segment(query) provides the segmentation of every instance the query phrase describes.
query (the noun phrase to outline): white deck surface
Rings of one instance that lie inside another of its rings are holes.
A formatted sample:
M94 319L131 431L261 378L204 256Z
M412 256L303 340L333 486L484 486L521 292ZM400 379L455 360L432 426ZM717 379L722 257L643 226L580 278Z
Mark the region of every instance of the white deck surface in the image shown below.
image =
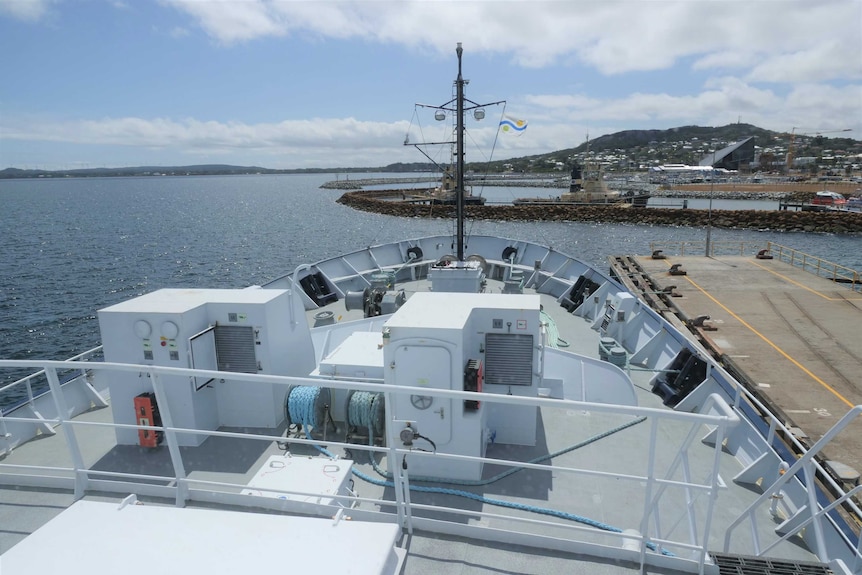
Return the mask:
M91 575L150 575L154 573L215 574L262 573L279 570L281 566L293 572L349 573L359 575L396 574L400 567L394 546L401 532L396 525L224 511L131 504L120 508L116 504L90 501L78 501L1 557L0 570L4 575L29 575L57 573ZM325 548L330 546L339 553L325 553Z

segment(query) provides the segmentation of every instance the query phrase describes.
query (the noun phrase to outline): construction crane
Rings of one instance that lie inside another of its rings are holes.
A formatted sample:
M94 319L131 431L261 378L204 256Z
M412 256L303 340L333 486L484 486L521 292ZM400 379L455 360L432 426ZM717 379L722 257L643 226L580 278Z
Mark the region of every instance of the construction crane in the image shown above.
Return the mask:
M849 132L853 130L849 128L837 130L805 132L797 133L795 131L798 127L793 127L791 132L785 164L786 172L789 174L792 168L792 164L794 159L794 154L795 150L794 148L796 136L819 136L824 134L844 132Z

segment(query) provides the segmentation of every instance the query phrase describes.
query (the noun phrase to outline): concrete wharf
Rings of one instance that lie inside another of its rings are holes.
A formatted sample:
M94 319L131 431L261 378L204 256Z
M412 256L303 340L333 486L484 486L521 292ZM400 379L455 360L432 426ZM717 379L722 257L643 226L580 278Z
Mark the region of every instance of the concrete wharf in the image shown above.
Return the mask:
M611 258L611 271L630 289L695 340L744 383L749 390L783 420L803 445L810 447L854 406L862 404L862 293L859 273L817 260L816 264L791 250L772 257L775 248L754 255L668 256L656 249L651 256L618 256ZM862 462L862 418L858 418L833 440L824 461L834 474L849 484L858 483Z

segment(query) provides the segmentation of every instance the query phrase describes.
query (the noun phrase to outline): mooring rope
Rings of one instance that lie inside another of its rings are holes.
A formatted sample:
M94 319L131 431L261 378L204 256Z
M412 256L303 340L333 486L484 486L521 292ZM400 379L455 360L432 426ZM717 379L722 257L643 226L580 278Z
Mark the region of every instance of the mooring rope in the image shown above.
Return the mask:
M352 394L348 406L348 414L347 421L348 425L364 428L368 429L369 442L372 442L375 432L381 436L384 430L379 427L384 418L383 408L384 410L383 400L380 393L357 391Z
M313 428L317 427L318 423L316 417L316 408L320 393L320 387L312 386L298 386L291 389L287 399L288 411L288 415L291 423L298 424L304 428L308 427Z

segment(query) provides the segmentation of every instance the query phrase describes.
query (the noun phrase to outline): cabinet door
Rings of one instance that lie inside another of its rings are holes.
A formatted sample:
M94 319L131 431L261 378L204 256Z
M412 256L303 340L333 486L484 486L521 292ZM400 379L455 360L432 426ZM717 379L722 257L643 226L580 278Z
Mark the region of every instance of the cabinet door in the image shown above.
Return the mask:
M397 385L435 389L452 390L452 359L449 351L443 347L429 346L400 346L395 351L395 381ZM399 395L395 399L396 419L416 422L420 433L430 438L439 447L450 442L452 433L453 400L416 393Z

